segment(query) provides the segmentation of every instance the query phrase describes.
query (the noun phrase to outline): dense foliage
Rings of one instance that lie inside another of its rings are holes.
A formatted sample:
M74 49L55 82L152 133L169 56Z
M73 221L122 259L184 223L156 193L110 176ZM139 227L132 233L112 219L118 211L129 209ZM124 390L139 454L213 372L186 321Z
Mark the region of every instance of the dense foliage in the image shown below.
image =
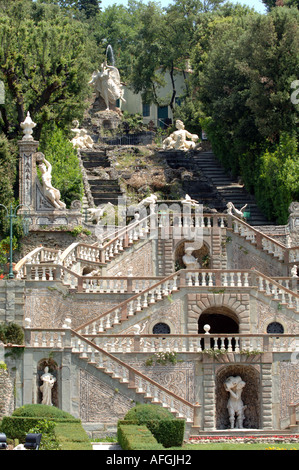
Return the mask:
M286 223L288 206L292 200L298 200L299 192L299 164L297 148L298 136L297 124L298 120L298 106L291 100L292 84L299 75L299 13L297 9L275 8L267 15L252 15L223 22L215 27L209 41L209 54L203 62L200 58L201 42L196 45L193 58L196 75L193 82L199 86L197 98L202 110L202 122L208 133L215 152L226 168L242 178L247 188L256 195L257 201L268 217L281 223Z
M29 110L37 126L34 130L34 137L41 142L42 151L54 162L53 179L67 204L82 196L82 183L72 153L66 143L73 118L81 121L91 92L88 82L92 71L98 69L106 54L110 44L123 81L136 93L141 93L145 103L155 102L160 106L170 106L176 118L181 118L192 132L199 134L202 128L206 129L215 153L229 171L242 177L247 189L255 195L259 204L271 220L285 224L289 202L298 198L298 103L299 33L298 0L264 0L266 14L259 14L247 7L222 0L174 0L164 9L159 2L129 0L127 6L114 4L106 7L97 0L18 0L11 2L0 0L0 79L5 91L5 102L0 101L0 199L5 205L17 198L17 167L15 139L20 138L20 125ZM186 87L184 96L178 95L176 73L184 75ZM172 87L168 96L159 94L165 84L164 72L168 73Z

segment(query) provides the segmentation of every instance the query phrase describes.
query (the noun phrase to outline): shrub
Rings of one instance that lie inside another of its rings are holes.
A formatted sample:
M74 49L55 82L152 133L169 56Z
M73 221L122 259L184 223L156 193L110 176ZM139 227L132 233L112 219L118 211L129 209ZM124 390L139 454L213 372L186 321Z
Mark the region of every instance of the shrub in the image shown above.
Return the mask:
M118 439L118 442L123 450L154 450L163 449L163 446L157 442L155 438L149 430L146 425L118 425L117 435Z
M125 416L123 420L131 420L136 421L140 424L143 424L150 420L169 419L174 419L174 417L170 411L160 406L152 404L140 404L130 409Z
M11 322L9 323L4 323L0 325L0 340L4 342L5 344L10 343L14 344L21 345L24 343L24 332L21 326L15 323Z
M41 433L42 435L41 441L39 449L42 450L60 450L59 442L57 439L55 432L56 423L54 421L50 421L45 419L37 421L34 427L29 430L29 433L33 433L36 434Z
M20 417L36 417L66 419L73 421L80 421L75 418L70 414L54 406L38 404L28 404L23 406L16 409L12 414L13 417L19 416Z
M185 420L175 419L171 412L157 405L146 404L144 405L138 405L130 410L125 416L124 420L119 422L120 425L128 423L131 425L133 424L144 425L149 429L157 441L165 447L181 446L183 442L185 429Z

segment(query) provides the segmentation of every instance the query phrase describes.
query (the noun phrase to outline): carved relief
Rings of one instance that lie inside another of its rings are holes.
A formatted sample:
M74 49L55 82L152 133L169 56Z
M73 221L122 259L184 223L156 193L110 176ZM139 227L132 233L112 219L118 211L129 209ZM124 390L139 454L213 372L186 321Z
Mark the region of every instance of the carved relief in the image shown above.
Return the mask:
M99 422L103 423L108 422L113 422L123 418L127 412L133 405L131 400L95 377L83 370L80 370L80 419L84 422Z
M299 363L285 362L281 362L279 367L280 383L280 415L281 419L286 419L289 415L288 405L291 403L297 403L299 400Z
M129 365L138 370L148 377L179 396L192 403L195 401L194 383L195 369L195 364L192 362L179 363L167 366L157 364L153 366L145 366L144 362L139 361L137 362L128 362Z

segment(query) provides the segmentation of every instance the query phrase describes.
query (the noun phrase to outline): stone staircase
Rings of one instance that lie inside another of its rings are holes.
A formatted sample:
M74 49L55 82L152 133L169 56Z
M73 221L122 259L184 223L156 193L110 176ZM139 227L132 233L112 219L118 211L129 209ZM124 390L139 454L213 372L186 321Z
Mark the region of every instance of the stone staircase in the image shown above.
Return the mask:
M273 225L274 223L266 218L258 207L253 196L248 193L244 188L244 186L227 174L225 170L217 159L212 151L196 152L169 151L161 153L170 167L174 169L185 168L193 173L193 177L187 178L183 181L183 190L193 198L197 200L205 206L220 212L225 212L227 202L232 202L238 210L246 204L248 204L247 209L250 213L250 217L247 220L250 225L254 226Z
M122 192L120 188L118 179L113 177L113 173L108 156L107 156L105 147L96 146L91 150L80 150L80 155L90 189L93 200L95 206L99 206L101 204L105 204L109 202L114 205L118 205L118 198L122 196Z
M246 204L248 204L246 210L249 210L250 216L247 220L249 224L254 226L265 225L271 225L275 223L268 220L257 206L253 196L246 191L243 185L232 179L226 172L219 161L218 161L213 152L209 151L210 152L198 152L193 154L192 158L201 174L206 177L217 193L223 203L220 207L220 211L225 210L227 202L232 202L238 210ZM195 186L190 196L196 199L199 195Z

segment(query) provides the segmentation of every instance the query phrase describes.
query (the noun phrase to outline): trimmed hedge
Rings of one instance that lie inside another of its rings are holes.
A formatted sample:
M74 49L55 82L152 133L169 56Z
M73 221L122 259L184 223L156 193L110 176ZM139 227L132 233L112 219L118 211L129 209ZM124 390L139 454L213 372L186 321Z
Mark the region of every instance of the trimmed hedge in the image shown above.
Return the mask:
M27 404L15 409L11 416L35 417L62 419L76 420L71 414L64 411L54 406L39 404Z
M119 424L117 431L118 442L123 450L161 450L165 448L161 445L163 444L159 444L146 425L135 425L129 424L123 425Z
M125 416L123 420L137 420L139 424L143 424L149 420L153 420L166 419L170 420L174 419L173 414L168 410L158 405L152 404L139 404L129 410Z
M25 405L15 410L12 415L3 417L0 426L0 432L4 432L9 439L17 439L24 443L26 434L32 429L40 425L41 421L50 421L55 423L54 433L62 450L92 450L92 446L86 433L81 424L81 420L74 417L70 414L58 408L51 406L38 404Z
M167 448L176 446L177 447L182 445L183 443L185 428L185 421L180 419L175 419L173 414L168 410L159 405L151 404L139 404L129 410L125 416L123 421L120 421L120 424L130 423L131 424L146 425L157 441Z
M5 433L8 438L15 439L19 439L20 441L24 441L26 436L30 429L35 427L40 420L45 419L56 423L63 422L73 423L75 422L80 423L80 420L72 419L60 418L53 418L38 416L39 417L8 416L4 416L2 419L0 428L1 432Z

